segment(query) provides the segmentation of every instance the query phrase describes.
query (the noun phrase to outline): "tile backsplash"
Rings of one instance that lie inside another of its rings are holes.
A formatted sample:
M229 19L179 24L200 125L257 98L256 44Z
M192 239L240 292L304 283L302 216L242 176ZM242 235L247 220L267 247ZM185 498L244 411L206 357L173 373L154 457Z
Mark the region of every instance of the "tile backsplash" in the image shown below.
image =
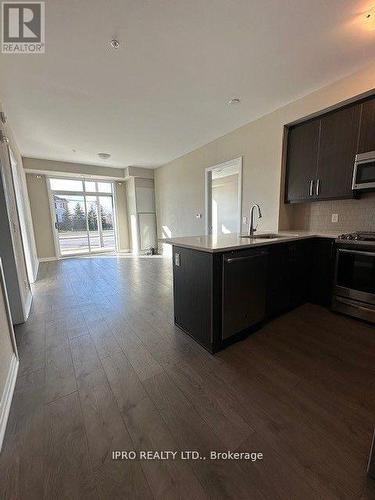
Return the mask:
M375 231L375 193L363 194L360 199L317 202L307 204L295 205L292 208L292 221L293 229L302 229L314 231L330 231L349 232L357 230L360 231ZM332 222L332 214L338 214L338 222Z

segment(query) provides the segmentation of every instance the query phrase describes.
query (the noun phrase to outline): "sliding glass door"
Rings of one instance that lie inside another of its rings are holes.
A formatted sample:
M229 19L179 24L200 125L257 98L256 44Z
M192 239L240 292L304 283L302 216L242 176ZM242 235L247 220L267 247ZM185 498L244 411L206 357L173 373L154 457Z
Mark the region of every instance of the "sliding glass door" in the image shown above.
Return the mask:
M85 253L89 253L89 244L87 232L85 199L83 195L73 195L57 193L53 195L56 217L56 225L60 253L62 256L72 254Z
M54 215L54 224L59 256L73 255L107 251L112 251L116 249L116 239L114 219L114 209L112 183L87 180L67 179L50 178L51 199Z

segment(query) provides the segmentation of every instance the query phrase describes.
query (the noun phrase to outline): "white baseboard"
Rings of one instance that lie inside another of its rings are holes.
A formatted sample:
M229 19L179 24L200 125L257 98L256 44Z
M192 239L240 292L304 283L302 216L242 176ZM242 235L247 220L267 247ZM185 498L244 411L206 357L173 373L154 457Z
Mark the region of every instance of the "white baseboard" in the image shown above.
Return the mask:
M45 262L55 261L58 260L57 257L47 257L43 258L39 258L39 261L40 263Z
M14 391L17 375L18 370L19 362L15 354L13 355L8 373L7 379L5 385L0 403L0 453L1 450L5 433L9 414Z
M36 259L34 267L33 277L31 283L31 284L36 282L38 274L39 268L39 259Z
M30 290L25 304L25 320L26 322L29 316L32 303L33 297L33 296Z

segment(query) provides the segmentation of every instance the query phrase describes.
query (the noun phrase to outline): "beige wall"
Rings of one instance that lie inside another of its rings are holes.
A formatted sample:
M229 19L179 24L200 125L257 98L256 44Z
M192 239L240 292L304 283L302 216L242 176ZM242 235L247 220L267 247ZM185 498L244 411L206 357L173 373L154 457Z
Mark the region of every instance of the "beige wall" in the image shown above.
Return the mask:
M118 179L123 179L125 174L124 169L105 167L75 163L31 158L23 157L23 167L28 170L33 170L37 172L50 172L56 175L61 174L66 175L67 173L71 173L75 175L85 175L99 177L108 177Z
M119 251L128 251L130 247L127 211L126 188L126 182L120 182L122 183L117 182L115 190L116 202L117 213L118 233L118 245Z
M243 215L247 215L250 203L257 202L262 206L263 218L260 225L261 230L289 229L293 223L293 208L283 204L283 175L281 166L282 158L283 126L287 124L373 89L375 81L375 63L365 69L283 107L159 168L155 172L156 200L159 238L164 236L168 230L174 236L194 235L205 234L205 220L195 218L196 213L204 213L205 202L204 185L205 168L243 155Z
M51 216L48 192L45 176L38 176L34 174L27 174L27 184L33 222L38 257L39 259L48 258L55 258L55 249L52 228Z
M126 189L127 209L128 219L129 237L130 249L135 252L138 248L139 244L138 225L137 218L136 195L135 186L135 178L131 176L126 182Z

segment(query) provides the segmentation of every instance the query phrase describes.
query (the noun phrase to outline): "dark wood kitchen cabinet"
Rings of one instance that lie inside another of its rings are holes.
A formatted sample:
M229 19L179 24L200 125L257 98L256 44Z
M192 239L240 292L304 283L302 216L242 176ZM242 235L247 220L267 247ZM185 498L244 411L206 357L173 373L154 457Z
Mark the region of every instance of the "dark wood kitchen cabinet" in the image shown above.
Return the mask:
M326 307L330 306L332 299L332 293L335 259L335 243L333 239L323 238L317 238L312 241L311 256L311 269L310 292L309 301Z
M199 252L187 248L173 247L174 275L173 283L174 303L174 315L175 323L187 333L193 332L195 340L211 351L212 339L212 330L213 326L211 302L213 294L213 261L214 255L206 252Z
M312 240L305 240L304 241L273 245L269 247L268 268L267 299L267 316L273 317L304 303L309 299L310 289L311 262Z
M255 331L268 320L309 301L327 306L331 303L332 281L334 265L334 239L307 238L288 242L278 242L251 248L220 249L212 252L194 248L189 248L173 245L173 283L175 324L210 352L215 352Z
M285 195L285 202L292 203L339 199L353 198L352 181L354 162L356 154L375 150L375 97L371 97L323 114L313 119L288 127L287 135Z
M295 242L288 244L288 258L289 256L288 264L290 276L290 308L296 307L304 303L309 300L310 290L311 263L312 247L312 240L302 240L304 241Z
M362 103L361 118L360 132L359 136L358 153L363 153L375 150L375 99L371 99Z
M267 293L266 309L268 318L280 315L290 307L291 295L289 270L289 255L288 246L284 244L277 244L269 247L268 266Z
M352 180L355 156L357 151L360 117L360 106L356 104L328 114L321 119L317 176L316 185L316 195L318 199L348 198L353 197L352 184Z
M238 250L214 253L206 252L188 248L173 246L173 282L174 304L174 318L176 325L182 329L210 352L215 352L257 327L266 318L266 296L268 251L266 247L256 249Z
M302 201L313 197L315 192L314 189L314 184L316 177L318 157L319 132L320 122L318 119L289 128L287 158L288 156L287 173L288 178L287 189L288 197L289 201Z
M264 320L266 307L267 263L268 252L266 248L260 248L246 251L237 251L231 252L223 256L222 287L222 339L224 340L259 323Z

